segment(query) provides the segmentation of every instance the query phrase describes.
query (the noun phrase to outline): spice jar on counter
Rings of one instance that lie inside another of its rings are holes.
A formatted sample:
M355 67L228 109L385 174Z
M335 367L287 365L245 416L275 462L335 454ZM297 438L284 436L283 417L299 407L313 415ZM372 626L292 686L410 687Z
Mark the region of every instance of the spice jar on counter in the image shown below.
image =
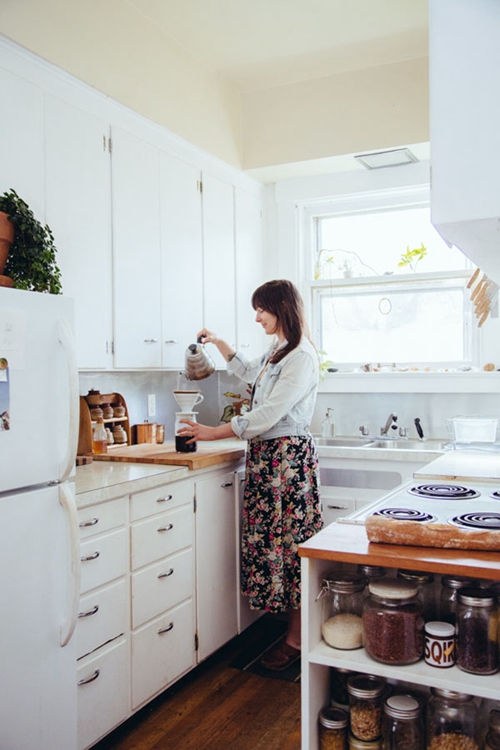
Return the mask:
M385 682L380 678L369 675L359 674L348 679L347 687L349 695L349 705L350 709L349 720L351 733L359 740L368 741L377 740L381 734L382 712L383 697L385 690Z
M457 602L458 592L461 588L474 586L474 580L470 578L463 578L451 576L443 576L441 581L440 602L440 613L439 620L447 622L455 626L456 624Z
M475 588L462 588L458 594L457 625L457 665L461 670L475 674L494 674L499 670L498 620L496 599L493 593L487 589Z
M417 584L419 591L419 597L422 602L423 608L423 614L425 622L437 620L437 613L436 592L434 582L434 577L433 573L415 571L402 569L398 569L397 573L397 577L403 580L407 580Z
M489 720L488 731L486 737L484 750L500 750L500 711L496 710L492 710L489 715Z
M472 695L444 689L431 688L431 696L427 704L426 713L427 750L479 750L478 733L476 722L476 708Z
M350 650L359 648L363 645L362 628L363 593L366 583L366 579L354 572L340 571L334 571L324 578L321 595L323 599L323 616L322 633L324 641L331 647L343 650Z
M369 587L370 596L365 600L362 619L364 644L368 654L378 661L389 664L401 665L413 663L422 658L424 651L424 625L422 604L418 597L418 588L416 584L404 580L383 578L370 582Z
M349 719L347 712L339 708L330 707L326 707L321 710L318 718L319 728L319 750L347 750L347 728Z
M391 696L385 701L382 731L382 750L425 750L425 742L422 712L419 702L413 696L404 694Z

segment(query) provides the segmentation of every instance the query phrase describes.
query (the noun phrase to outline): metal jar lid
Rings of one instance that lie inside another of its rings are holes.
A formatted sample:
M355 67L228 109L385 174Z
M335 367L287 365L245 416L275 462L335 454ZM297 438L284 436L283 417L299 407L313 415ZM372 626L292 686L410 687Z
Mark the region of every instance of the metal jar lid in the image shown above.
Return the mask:
M361 575L367 578L379 578L385 576L387 571L385 567L373 565L368 565L358 564L357 568L357 572Z
M474 583L473 579L469 578L457 578L450 576L443 576L441 582L443 586L454 589L459 589L465 587L471 587Z
M333 571L326 575L323 581L323 588L334 593L353 593L364 590L366 584L366 579L357 573L342 571Z
M394 695L389 697L384 704L384 710L386 714L392 718L406 720L413 719L419 717L421 710L420 705L416 699L412 696L403 694L404 695Z
M495 602L495 597L493 593L485 589L470 587L459 589L458 596L458 601L461 603L472 606L481 607L491 607Z
M418 592L418 588L417 584L411 582L398 579L389 579L383 578L370 581L369 586L370 593L382 598L398 600L407 599L417 596Z
M431 687L431 692L436 695L443 698L448 699L459 702L466 702L472 700L475 696L468 694L454 691L446 689L438 688Z
M349 719L347 712L342 709L333 707L325 707L320 711L319 718L319 723L326 728L331 729L342 729L347 727Z
M434 576L432 573L415 571L403 569L398 569L397 573L397 577L401 579L412 581L416 583L428 583L434 581Z
M371 741L366 741L360 740L350 733L348 737L348 742L349 750L379 750L382 746L382 740L380 739L375 740Z
M455 636L455 626L447 622L439 621L430 621L426 622L424 628L427 635L439 638L449 638Z
M349 678L347 682L347 689L349 694L354 697L362 699L369 699L378 697L384 692L385 684L383 680L377 677L369 675L356 675Z

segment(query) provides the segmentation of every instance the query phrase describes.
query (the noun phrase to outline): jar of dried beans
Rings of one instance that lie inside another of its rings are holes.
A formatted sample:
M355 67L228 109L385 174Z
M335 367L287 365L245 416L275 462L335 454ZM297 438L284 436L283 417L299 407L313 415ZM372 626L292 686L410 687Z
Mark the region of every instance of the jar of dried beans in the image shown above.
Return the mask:
M422 603L418 598L418 587L409 581L383 578L369 582L369 596L365 601L362 619L364 644L368 654L378 661L389 664L401 665L414 663L423 657L424 649L424 624Z
M492 592L487 589L473 588L464 588L459 591L458 598L457 623L457 666L462 670L470 673L487 675L497 672L499 668L498 623L496 599Z
M479 750L478 733L476 722L476 709L472 695L444 689L431 688L431 696L427 704L426 713L427 750Z
M321 596L323 597L323 617L322 632L323 638L328 645L336 649L349 650L360 648L363 644L362 635L362 625L363 593L366 583L366 579L356 573L344 571L334 571L324 579Z
M381 727L383 696L385 689L385 683L382 679L369 675L360 674L349 678L347 685L349 697L350 719L350 731L358 740L371 741L378 739L381 734Z
M393 695L385 700L382 733L382 750L425 750L425 740L422 713L419 702L412 695Z
M325 707L320 712L318 720L319 724L319 750L347 750L347 736L348 716L347 712L339 708Z
M456 624L457 602L458 592L461 588L474 586L473 579L448 576L443 576L441 581L440 602L440 611L439 620L447 622L455 626Z

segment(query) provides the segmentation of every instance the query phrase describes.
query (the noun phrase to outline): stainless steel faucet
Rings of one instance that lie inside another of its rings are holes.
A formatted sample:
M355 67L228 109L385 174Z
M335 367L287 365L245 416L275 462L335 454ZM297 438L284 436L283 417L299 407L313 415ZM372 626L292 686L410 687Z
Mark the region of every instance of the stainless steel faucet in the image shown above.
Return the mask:
M397 424L398 415L395 413L391 413L388 418L383 428L381 428L381 435L387 436L389 429L397 430Z

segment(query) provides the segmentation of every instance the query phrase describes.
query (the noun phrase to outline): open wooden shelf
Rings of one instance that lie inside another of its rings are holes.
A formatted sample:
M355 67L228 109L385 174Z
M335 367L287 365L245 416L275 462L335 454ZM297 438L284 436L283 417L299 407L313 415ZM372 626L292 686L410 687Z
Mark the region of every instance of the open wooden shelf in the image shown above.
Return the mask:
M88 404L85 396L80 396L80 415L79 436L77 454L80 456L93 455L92 444L93 427L97 424L91 419L90 412L91 407ZM103 420L105 425L112 425L116 423L122 423L124 429L127 437L127 443L117 443L116 447L123 447L127 445L131 445L131 434L130 423L127 405L122 395L118 393L112 393L108 394L101 394L101 404L109 404L114 407L119 406L123 406L125 410L125 416L121 417L115 417ZM112 450L115 444L107 447Z

